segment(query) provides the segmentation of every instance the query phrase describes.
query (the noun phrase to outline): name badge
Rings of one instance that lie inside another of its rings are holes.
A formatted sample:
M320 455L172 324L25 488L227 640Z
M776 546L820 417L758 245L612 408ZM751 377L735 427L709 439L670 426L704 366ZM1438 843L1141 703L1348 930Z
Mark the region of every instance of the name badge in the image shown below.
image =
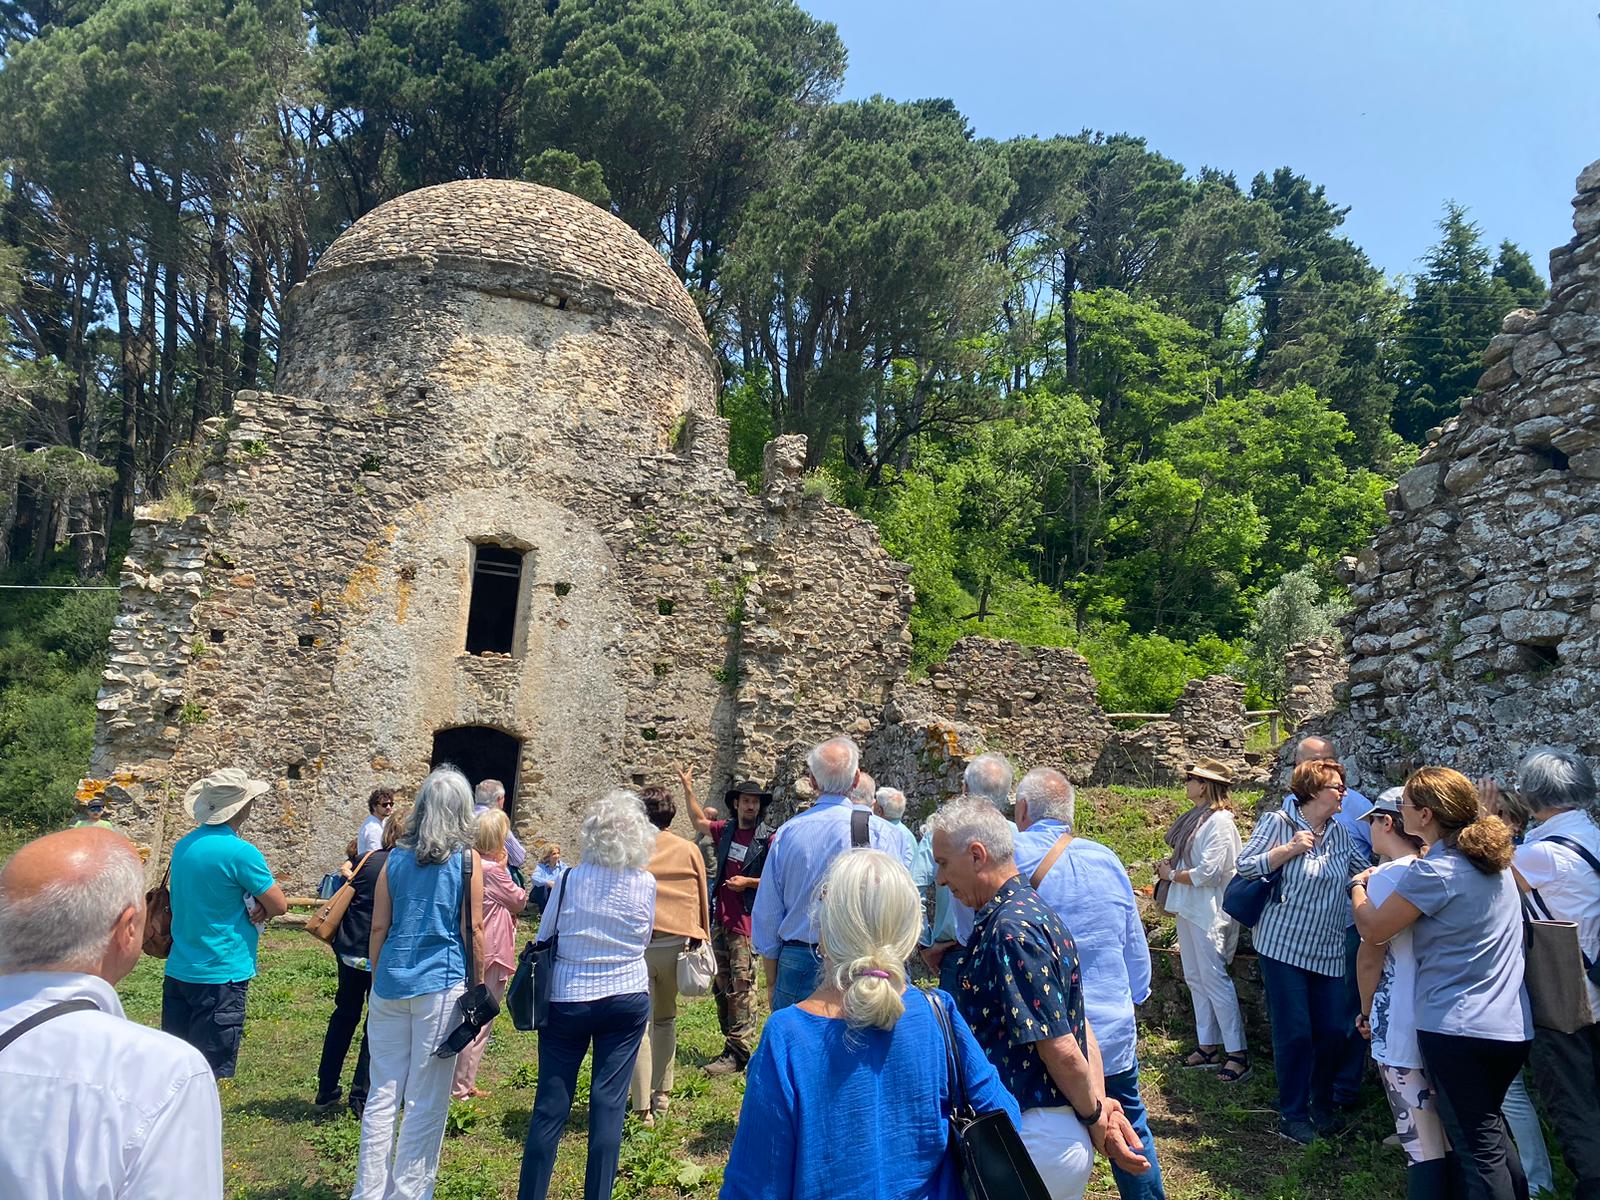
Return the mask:
M747 857L748 845L734 844L729 848L728 861L738 863L743 863Z

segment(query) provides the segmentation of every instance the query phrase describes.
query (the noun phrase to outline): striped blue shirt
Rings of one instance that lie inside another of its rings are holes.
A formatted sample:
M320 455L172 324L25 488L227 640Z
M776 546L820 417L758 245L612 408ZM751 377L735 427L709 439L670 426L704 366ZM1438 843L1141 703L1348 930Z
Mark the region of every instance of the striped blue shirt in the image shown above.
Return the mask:
M1268 904L1262 918L1251 933L1257 954L1322 975L1343 977L1345 969L1345 935L1349 879L1369 865L1366 856L1344 826L1330 818L1321 841L1311 851L1288 860L1282 868L1279 900ZM1289 841L1298 830L1311 830L1292 796L1277 810L1263 814L1238 859L1238 874L1246 878L1262 878L1269 874L1268 851Z
M761 957L776 960L785 941L817 943L813 907L816 889L836 857L851 848L851 805L843 795L824 795L808 810L789 819L773 834L752 913L752 945ZM893 835L893 827L881 817L869 816L869 846L899 859L900 847Z

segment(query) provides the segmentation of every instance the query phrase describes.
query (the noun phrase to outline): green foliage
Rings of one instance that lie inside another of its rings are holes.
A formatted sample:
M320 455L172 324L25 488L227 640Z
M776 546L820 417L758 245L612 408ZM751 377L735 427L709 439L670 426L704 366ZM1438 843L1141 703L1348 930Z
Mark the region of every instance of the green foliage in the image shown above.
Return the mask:
M1308 565L1284 574L1273 588L1258 599L1246 643L1246 675L1276 707L1285 695L1284 655L1291 649L1312 639L1335 635L1340 608L1324 599L1325 589L1314 568Z
M729 421L729 466L750 491L757 491L762 483L764 446L775 434L768 398L770 394L770 377L763 368L742 373L724 386L719 398L719 414Z

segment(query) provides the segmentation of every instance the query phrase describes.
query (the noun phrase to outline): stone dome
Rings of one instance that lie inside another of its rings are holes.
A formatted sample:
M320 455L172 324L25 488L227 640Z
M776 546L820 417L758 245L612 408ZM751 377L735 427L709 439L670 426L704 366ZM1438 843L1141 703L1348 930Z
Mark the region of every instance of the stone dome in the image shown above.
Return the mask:
M340 235L318 261L312 276L412 257L451 258L508 264L573 277L612 291L620 297L676 317L702 344L706 340L698 310L664 258L621 219L572 194L527 182L499 179L469 179L415 190L378 206Z

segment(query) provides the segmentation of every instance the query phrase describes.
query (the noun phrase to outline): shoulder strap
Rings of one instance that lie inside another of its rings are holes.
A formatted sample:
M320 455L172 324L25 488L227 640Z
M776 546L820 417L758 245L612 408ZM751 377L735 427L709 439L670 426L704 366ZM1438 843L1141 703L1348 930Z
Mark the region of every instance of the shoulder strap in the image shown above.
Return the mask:
M32 1029L55 1018L73 1012L99 1008L94 1002L85 998L80 998L56 1003L34 1013L16 1024L0 1036L0 1052L13 1042Z
M851 813L851 848L863 848L868 846L870 841L870 813L862 809L853 809Z
M560 893L557 899L557 907L551 924L551 937L554 938L558 934L559 920L566 898L566 884L571 872L571 868L566 868L561 872L554 886L560 889Z
M943 1005L933 991L924 991L924 996L932 1009L946 1050L948 1087L951 1103L950 1116L955 1117L967 1108L964 1078L959 1056L956 1050L954 1033L949 1016Z
M1059 837L1045 857L1036 868L1029 879L1030 886L1036 889L1044 879L1065 851L1073 836L1069 831Z
M461 922L466 956L466 973L470 987L476 941L474 929L471 919L471 909L470 905L474 850L469 846L463 849Z
M351 883L360 872L365 864L376 851L369 851L358 861L357 865L350 878L346 883Z
M1600 861L1582 845L1574 840L1560 835L1550 835L1540 840L1559 844L1573 851L1589 865L1596 873L1600 875Z

